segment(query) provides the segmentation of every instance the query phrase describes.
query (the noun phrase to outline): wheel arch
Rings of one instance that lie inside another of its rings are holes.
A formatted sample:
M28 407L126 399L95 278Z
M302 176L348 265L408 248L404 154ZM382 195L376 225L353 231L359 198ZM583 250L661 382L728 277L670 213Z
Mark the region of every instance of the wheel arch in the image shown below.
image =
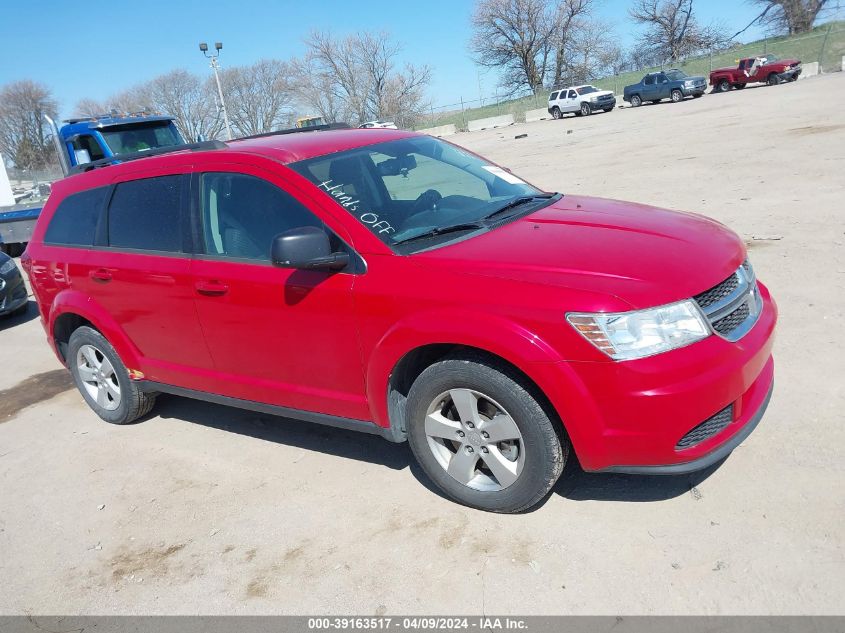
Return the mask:
M87 326L96 330L108 340L127 368L139 368L141 354L118 324L103 307L90 297L74 291L65 291L57 295L53 302L50 310L48 331L50 340L59 359L66 365L67 344L73 332L81 326Z

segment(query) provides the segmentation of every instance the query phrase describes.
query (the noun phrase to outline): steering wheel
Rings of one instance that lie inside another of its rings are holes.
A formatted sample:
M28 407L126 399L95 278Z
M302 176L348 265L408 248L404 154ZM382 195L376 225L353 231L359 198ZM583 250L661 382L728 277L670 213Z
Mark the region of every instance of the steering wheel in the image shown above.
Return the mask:
M436 210L436 203L442 199L442 195L437 190L429 189L420 194L413 204L413 214L429 210Z

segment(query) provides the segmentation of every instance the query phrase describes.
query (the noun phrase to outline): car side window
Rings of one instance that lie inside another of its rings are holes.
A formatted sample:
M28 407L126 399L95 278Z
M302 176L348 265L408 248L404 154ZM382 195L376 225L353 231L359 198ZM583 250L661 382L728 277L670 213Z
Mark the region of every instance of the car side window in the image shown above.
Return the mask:
M86 134L82 134L74 138L71 144L78 163L83 163L103 159L105 156L100 144L95 140L93 136ZM84 160L86 152L88 160Z
M48 244L61 245L84 246L90 247L94 244L96 229L105 198L109 188L104 186L70 195L61 202L52 217L45 233L44 242Z
M568 94L568 98L572 99L576 98L577 94L576 94L575 90L569 90Z
M648 76L646 76L643 81L644 85L653 85L655 81L655 77L652 75Z
M661 74L657 76L657 83L660 84L668 82L668 78L665 75Z
M269 262L272 242L275 236L293 228L308 226L326 229L324 223L291 195L269 182L257 177L237 173L214 172L201 174L200 205L204 254L221 257ZM332 248L338 249L341 241L333 236Z
M559 92L552 92L549 97L549 101L553 101L553 100L557 99Z
M173 175L135 180L117 184L109 206L108 215L108 242L111 247L131 249L170 252L182 252L181 222L180 215L183 183L185 179L180 175Z

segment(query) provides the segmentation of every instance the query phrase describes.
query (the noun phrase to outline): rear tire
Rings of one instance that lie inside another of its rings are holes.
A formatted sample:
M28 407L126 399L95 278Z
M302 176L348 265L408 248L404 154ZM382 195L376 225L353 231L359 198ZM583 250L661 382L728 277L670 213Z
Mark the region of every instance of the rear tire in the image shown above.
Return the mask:
M638 95L632 95L630 99L631 106L634 107L638 107L642 105L642 100L640 96Z
M741 90L745 88L746 86L746 84L742 83L737 83L732 86L735 90Z
M555 106L552 110L552 115L554 119L561 119L563 115L559 107Z
M679 102L683 101L684 97L682 91L678 89L673 89L670 94L671 101L675 103L679 103Z
M107 422L120 425L128 424L149 413L155 403L155 395L142 392L134 381L130 380L127 369L112 346L102 334L90 327L82 326L75 330L70 337L67 350L66 363L82 396L95 413Z
M412 385L407 402L408 437L411 448L422 469L444 494L459 503L482 510L504 513L515 513L531 509L546 496L560 475L569 453L569 443L558 420L551 419L539 402L536 388L502 362L477 354L455 354L426 368Z

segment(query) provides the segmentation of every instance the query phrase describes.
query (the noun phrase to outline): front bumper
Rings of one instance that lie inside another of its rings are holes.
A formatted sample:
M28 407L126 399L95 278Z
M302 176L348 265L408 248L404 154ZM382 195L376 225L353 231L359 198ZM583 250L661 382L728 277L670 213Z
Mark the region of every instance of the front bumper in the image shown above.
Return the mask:
M19 273L4 277L0 277L0 316L7 314L16 310L25 304L28 300L26 287L22 278Z
M612 99L595 102L589 102L590 106L592 110L609 110L615 108L616 104L616 99L614 96Z
M791 81L797 79L800 75L803 69L799 66L779 74L779 79L782 81Z
M552 370L548 366L538 379L542 388L560 415L584 470L635 473L681 473L701 469L725 457L754 429L765 411L773 383L774 365L772 354L777 309L765 286L759 284L763 306L756 325L735 344L715 335L687 347L635 361L579 362L553 363L557 374L555 384L549 384ZM730 412L725 424L696 443L683 445L680 441L694 429L728 407Z
M692 96L704 94L706 92L707 84L705 84L692 87L683 87L682 90L684 96Z

